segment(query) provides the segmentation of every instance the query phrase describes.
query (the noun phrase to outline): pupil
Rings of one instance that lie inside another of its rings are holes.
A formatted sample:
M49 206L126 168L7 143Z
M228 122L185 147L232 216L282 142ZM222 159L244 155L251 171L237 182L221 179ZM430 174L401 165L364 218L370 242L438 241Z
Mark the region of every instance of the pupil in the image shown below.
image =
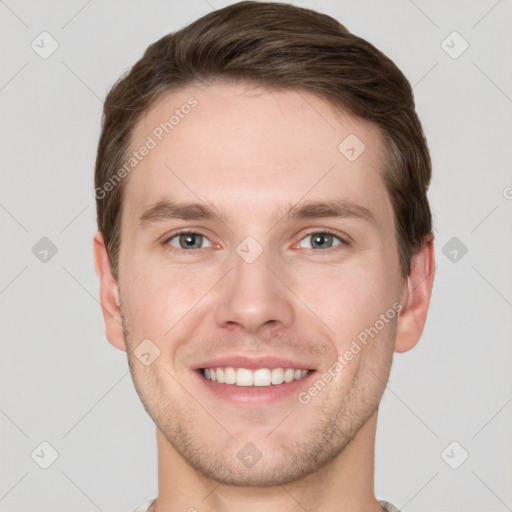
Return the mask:
M193 234L186 234L181 236L181 243L186 246L185 248L201 247L201 243L199 240L199 245L197 242L198 236Z
M329 246L328 240L331 235L327 234L319 234L321 235L316 235L314 238L314 243L313 245L321 247Z

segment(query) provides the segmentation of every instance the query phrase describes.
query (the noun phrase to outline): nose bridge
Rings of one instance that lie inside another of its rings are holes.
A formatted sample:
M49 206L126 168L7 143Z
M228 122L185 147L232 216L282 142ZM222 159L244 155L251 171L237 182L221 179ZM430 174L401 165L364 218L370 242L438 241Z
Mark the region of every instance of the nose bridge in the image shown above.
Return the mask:
M236 324L253 333L266 324L275 324L290 325L293 321L293 306L290 295L286 288L274 274L276 268L280 266L278 260L252 237L247 237L236 249L231 256L232 269L219 292L215 315L217 323L224 326Z

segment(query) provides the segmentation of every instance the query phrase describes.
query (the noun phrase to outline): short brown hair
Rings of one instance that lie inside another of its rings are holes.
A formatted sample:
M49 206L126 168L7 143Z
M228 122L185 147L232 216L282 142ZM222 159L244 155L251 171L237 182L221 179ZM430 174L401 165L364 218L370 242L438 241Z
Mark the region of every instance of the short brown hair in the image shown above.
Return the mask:
M205 85L217 79L239 80L276 89L300 89L314 94L362 119L372 122L381 130L386 146L386 163L382 176L394 210L396 238L402 277L408 276L411 268L411 259L432 233L432 221L427 192L431 177L431 160L421 125L416 113L412 89L407 79L391 60L366 40L354 35L332 17L312 10L282 3L242 1L210 13L178 31L167 35L149 46L140 60L112 87L105 100L95 171L95 190L102 190L101 197L96 194L98 228L104 236L113 275L117 277L120 242L120 223L125 179L105 193L102 186L114 177L125 161L131 144L131 135L138 120L163 94L191 85Z

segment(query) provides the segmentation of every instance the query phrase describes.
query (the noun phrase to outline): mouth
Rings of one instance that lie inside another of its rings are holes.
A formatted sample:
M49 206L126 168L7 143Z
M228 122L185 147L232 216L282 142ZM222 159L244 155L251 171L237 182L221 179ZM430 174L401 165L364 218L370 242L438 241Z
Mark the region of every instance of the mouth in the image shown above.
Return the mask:
M318 373L316 369L308 367L302 362L273 357L262 357L256 358L243 355L238 355L206 361L192 369L198 380L198 384L209 396L231 404L252 406L253 407L269 405L273 403L281 403L285 400L296 400L300 391L311 384L314 374Z
M210 397L238 405L263 406L289 399L295 399L302 389L309 385L314 374L318 373L316 369L303 360L284 358L268 354L256 357L252 354L237 353L229 354L204 361L191 368L198 381L198 385Z
M211 381L232 386L243 387L264 387L277 386L301 380L307 376L311 370L306 369L284 368L280 367L272 368L259 368L255 369L227 367L212 367L210 368L201 368L199 371L204 378Z

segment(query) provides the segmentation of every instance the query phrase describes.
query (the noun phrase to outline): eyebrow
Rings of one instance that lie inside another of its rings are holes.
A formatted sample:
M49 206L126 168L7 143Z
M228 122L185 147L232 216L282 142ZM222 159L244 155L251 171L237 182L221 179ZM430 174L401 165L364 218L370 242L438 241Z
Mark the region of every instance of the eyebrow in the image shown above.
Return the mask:
M313 201L295 204L291 203L278 211L276 224L284 219L348 218L360 219L376 226L376 220L371 210L354 202L341 199L322 201ZM157 223L175 219L184 220L219 220L224 223L226 219L213 203L179 202L164 200L153 205L142 214L139 219L139 227L143 229Z

